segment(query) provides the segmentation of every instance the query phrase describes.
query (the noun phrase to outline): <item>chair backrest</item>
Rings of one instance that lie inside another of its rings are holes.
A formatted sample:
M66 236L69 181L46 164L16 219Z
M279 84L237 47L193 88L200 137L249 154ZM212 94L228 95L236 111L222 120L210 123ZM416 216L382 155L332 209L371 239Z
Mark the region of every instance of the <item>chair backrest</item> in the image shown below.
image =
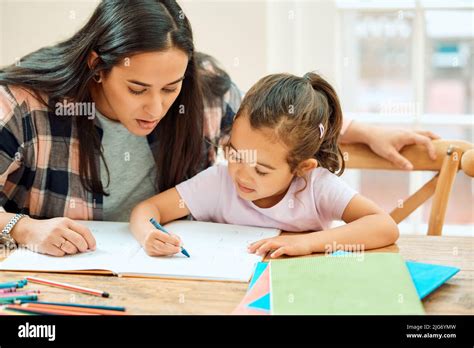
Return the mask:
M439 172L417 191L403 201L403 204L398 205L390 214L397 224L404 219L434 194L429 220L428 235L441 235L445 217L448 201L456 175L458 170L462 170L469 176L474 177L474 145L466 141L441 139L432 141L436 150L437 158L433 161L429 156L425 146L419 145L410 145L403 148L400 153L413 164L413 170ZM390 162L376 154L366 144L346 144L341 146L346 167L352 169L368 169L401 170Z

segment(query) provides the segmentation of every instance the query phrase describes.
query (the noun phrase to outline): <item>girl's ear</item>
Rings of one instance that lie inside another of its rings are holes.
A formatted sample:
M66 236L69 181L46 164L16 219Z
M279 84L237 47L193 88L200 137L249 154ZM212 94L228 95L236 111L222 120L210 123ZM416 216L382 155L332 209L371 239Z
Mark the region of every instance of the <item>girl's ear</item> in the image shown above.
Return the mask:
M308 173L312 170L318 167L318 162L316 159L312 158L305 160L300 163L297 168L296 175L299 176L303 176Z

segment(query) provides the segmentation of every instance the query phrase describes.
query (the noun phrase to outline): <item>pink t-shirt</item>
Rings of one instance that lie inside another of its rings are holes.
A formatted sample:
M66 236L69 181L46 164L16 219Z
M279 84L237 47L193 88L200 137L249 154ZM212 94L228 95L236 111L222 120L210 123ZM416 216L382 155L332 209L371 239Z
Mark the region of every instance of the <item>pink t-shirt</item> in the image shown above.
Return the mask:
M192 178L176 186L178 192L193 216L196 220L232 224L265 227L297 232L308 231L317 231L329 228L333 220L341 220L344 209L357 192L351 188L339 177L324 168L315 168L308 176L306 189L294 195L297 191L304 187L304 180L296 177L292 182L284 198L271 208L260 208L250 201L245 200L239 197L228 171L226 164L219 164L211 167L201 172Z

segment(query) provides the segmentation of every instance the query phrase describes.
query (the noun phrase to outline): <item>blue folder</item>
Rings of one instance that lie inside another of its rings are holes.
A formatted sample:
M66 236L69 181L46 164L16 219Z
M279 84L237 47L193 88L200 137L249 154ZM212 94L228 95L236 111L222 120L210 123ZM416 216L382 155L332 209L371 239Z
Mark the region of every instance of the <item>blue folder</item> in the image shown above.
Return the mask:
M448 266L429 264L410 261L405 261L420 299L422 299L435 290L452 277L461 270L454 267Z

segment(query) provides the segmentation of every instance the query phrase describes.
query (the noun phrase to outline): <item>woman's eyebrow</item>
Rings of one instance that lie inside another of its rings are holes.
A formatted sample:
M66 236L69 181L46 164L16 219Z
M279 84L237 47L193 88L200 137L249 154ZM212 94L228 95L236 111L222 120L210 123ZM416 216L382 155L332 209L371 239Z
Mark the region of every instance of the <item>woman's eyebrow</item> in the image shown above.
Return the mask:
M128 82L139 85L146 87L151 87L151 85L146 83L135 80L127 80L127 82Z
M127 80L127 82L128 82L142 86L147 87L151 87L152 85L147 83L135 80ZM175 84L183 80L184 80L184 76L175 81L168 83L167 86Z
M260 162L256 162L257 164L272 170L276 170L276 168L274 168L274 167L267 164L262 163ZM240 151L236 149L230 141L229 141L228 145L235 151L238 152Z
M167 84L167 86L175 84L182 81L182 79L183 81L185 77L183 76L177 80Z

